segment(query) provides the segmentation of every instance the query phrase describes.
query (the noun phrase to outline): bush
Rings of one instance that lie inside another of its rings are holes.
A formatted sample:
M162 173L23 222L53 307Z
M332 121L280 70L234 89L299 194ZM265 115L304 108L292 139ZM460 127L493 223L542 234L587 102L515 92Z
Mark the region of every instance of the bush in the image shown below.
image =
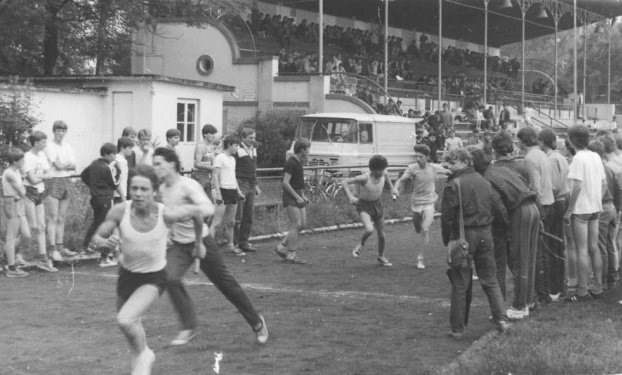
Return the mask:
M296 126L299 118L303 113L299 111L270 110L264 113L259 113L253 118L245 121L239 124L236 132L239 134L242 128L252 128L256 130L257 134L257 141L259 144L257 148L257 168L263 168L282 167L285 163L285 154L294 139Z
M29 80L22 84L19 83L18 77L10 77L8 85L8 93L0 94L0 160L2 163L2 170L6 163L5 155L8 149L12 147L18 147L26 151L30 149L30 145L26 141L27 136L40 121L36 112L36 107L32 95L32 84Z

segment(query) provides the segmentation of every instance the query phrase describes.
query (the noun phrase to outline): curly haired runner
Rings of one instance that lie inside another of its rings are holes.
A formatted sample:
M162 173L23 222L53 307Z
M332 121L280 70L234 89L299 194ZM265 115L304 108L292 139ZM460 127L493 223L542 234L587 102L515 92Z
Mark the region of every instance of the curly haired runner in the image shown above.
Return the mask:
M375 225L378 237L378 255L377 260L380 265L389 267L393 265L384 255L385 240L384 231L384 210L381 197L386 181L390 187L391 191L394 196L400 195L391 182L390 178L386 170L388 163L386 157L379 155L373 155L369 162L369 166L370 172L351 178L344 179L342 183L344 190L348 196L351 204L356 205L356 209L363 223L365 229L360 242L354 249L352 253L354 257L358 257L367 240L372 234ZM355 197L350 190L349 184L358 184L361 189L359 197Z

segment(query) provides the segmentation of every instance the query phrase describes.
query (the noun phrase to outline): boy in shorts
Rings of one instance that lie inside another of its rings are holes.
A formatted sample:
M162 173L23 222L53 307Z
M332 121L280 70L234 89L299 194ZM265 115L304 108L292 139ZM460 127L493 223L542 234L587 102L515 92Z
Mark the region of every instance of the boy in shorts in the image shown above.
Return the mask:
M374 155L369 162L369 166L370 172L351 178L343 179L342 184L351 204L354 204L363 224L365 229L360 242L354 249L351 254L355 257L359 257L361 251L367 240L372 234L375 226L378 237L378 255L377 260L380 265L387 267L393 266L384 255L385 240L384 231L384 227L383 206L381 196L386 182L389 185L394 198L399 194L391 182L390 178L386 170L388 163L386 158L380 155ZM349 188L349 184L356 184L360 185L360 193L358 198L353 195Z
M24 161L22 172L25 176L24 184L26 189L26 196L25 205L26 215L30 228L37 240L38 248L38 256L34 263L39 269L49 272L57 272L58 270L53 265L51 260L46 252L45 225L45 212L43 201L46 195L44 181L55 177L48 173L50 167L44 151L47 145L47 138L46 134L40 131L33 131L29 137L29 141L33 147L24 155Z
M278 244L275 253L287 262L301 264L305 264L305 261L297 257L296 251L299 233L306 225L306 206L310 203L304 194L304 177L302 161L309 153L310 143L307 139L297 139L294 145L294 154L285 163L282 183L283 189L283 206L287 210L290 226L288 233L284 240Z
M413 215L413 222L415 230L420 235L420 245L419 254L417 258L417 268L424 269L424 254L425 250L429 244L429 228L433 222L434 218L435 204L438 198L435 190L437 175L440 174L448 175L450 172L446 170L439 165L428 163L428 159L430 151L429 147L425 145L416 145L414 148L416 163L409 165L405 172L395 185L400 192L404 183L411 178L412 182L412 196L411 200Z
M28 273L16 267L15 251L16 247L20 240L20 236L26 239L30 239L30 230L25 215L24 199L26 198L26 190L23 184L20 170L23 166L24 162L24 154L22 150L18 149L10 149L7 154L7 158L10 165L2 175L2 185L4 196L4 207L7 220L6 234L4 247L8 265L6 272L6 277L23 277L28 276Z
M73 149L64 139L67 133L68 127L64 121L59 120L54 122L53 127L54 138L52 142L48 143L45 149L45 154L51 167L50 172L53 177L46 182L46 188L48 195L45 201L45 210L47 213L47 229L48 251L51 255L53 260L59 261L65 258L75 257L78 254L64 247L64 233L66 216L70 201L70 176L76 168L76 162L75 153Z

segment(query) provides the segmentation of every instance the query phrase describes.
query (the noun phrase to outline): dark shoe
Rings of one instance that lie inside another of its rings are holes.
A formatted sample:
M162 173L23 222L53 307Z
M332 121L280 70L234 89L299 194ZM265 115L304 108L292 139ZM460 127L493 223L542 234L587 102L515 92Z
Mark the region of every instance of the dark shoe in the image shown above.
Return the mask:
M604 292L601 291L600 293L593 293L592 291L588 291L588 293L592 298L597 299L603 299L604 297Z
M540 303L541 304L549 304L553 301L552 300L551 296L548 293L544 295L539 297L538 300Z
M257 248L256 250L252 245L248 244L244 244L246 245L241 245L237 247L244 252L248 253L249 252L257 252Z
M570 296L566 298L565 299L566 302L576 302L589 301L593 299L591 295L589 293L583 296L576 294Z
M456 340L461 340L463 337L463 332L459 332L449 331L448 333L448 337L453 339Z
M511 325L509 322L502 320L497 323L497 330L502 333L507 331L511 326Z

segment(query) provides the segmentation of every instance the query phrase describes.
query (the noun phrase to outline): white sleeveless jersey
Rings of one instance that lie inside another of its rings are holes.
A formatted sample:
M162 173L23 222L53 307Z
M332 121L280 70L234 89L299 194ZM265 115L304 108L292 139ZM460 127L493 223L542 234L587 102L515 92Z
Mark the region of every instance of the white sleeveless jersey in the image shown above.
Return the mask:
M122 255L121 262L121 266L128 271L136 273L147 273L159 271L165 268L166 264L166 253L168 230L163 219L163 213L164 205L158 202L158 217L156 226L150 231L144 233L136 231L132 226L130 221L131 209L131 201L126 201L125 212L119 226L122 241L121 248Z

